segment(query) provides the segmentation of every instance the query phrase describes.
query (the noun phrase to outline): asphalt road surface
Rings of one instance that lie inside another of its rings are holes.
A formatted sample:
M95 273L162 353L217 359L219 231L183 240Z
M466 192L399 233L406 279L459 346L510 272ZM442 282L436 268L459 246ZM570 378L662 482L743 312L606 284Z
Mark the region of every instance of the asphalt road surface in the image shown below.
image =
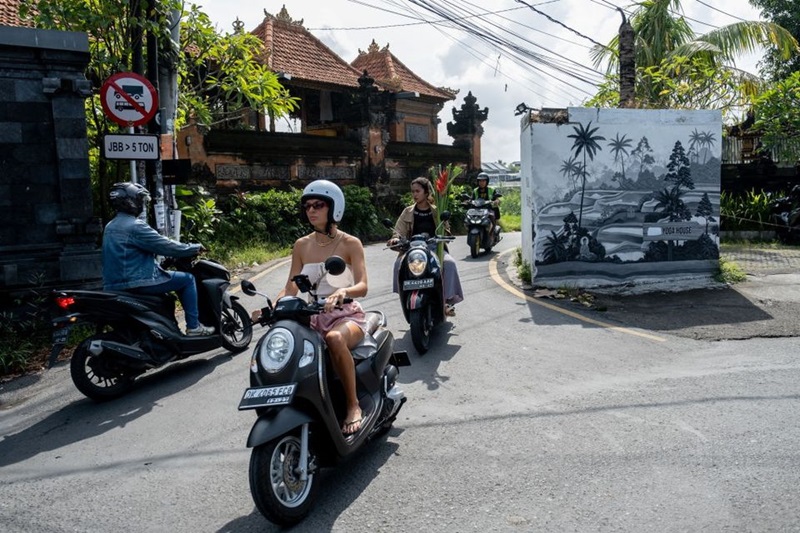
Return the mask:
M459 531L737 531L800 531L800 371L798 344L793 338L759 338L715 342L604 322L601 316L551 304L521 291L504 276L520 234L511 234L490 254L472 260L462 238L452 246L467 297L452 320L436 331L430 352L421 358L413 349L390 278L394 254L377 244L366 247L371 291L362 304L386 311L399 349L408 349L412 362L399 379L409 399L389 435L335 469L324 471L318 507L295 531ZM244 445L255 414L235 410L247 382L249 353L233 356L219 352L173 364L142 379L135 391L114 403L94 404L73 389L65 363L45 373L5 384L0 392L0 532L242 532L275 530L254 508L247 481L249 452ZM274 295L284 282L288 266L279 262L255 277L256 286ZM257 299L242 297L250 309L261 306Z

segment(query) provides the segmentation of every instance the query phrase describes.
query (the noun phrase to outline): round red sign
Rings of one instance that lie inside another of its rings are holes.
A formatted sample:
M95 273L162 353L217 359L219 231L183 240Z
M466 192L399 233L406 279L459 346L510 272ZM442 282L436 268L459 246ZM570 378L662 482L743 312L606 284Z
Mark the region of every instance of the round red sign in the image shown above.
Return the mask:
M158 95L152 84L144 77L135 73L126 72L114 74L106 80L100 90L101 104L106 115L115 122L123 126L138 126L146 124L154 117L158 109Z

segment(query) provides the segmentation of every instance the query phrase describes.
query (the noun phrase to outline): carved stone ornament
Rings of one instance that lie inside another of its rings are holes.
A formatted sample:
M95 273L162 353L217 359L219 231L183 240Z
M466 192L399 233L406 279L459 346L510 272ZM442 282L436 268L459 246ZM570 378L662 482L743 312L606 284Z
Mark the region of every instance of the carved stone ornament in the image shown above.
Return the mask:
M296 21L292 19L287 10L285 4L284 4L280 11L277 15L271 15L265 8L264 11L265 17L270 18L274 18L279 21L289 24L297 26L303 27L303 19Z

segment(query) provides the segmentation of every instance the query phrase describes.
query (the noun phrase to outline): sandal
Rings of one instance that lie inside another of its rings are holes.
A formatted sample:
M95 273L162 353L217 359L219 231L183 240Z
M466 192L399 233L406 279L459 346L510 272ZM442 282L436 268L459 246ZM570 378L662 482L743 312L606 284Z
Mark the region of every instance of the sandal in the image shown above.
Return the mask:
M445 312L446 316L452 317L456 315L455 309L453 305L447 304L446 307Z
M362 417L357 419L349 422L344 422L344 426L342 428L342 433L347 436L351 435L359 431L361 428Z

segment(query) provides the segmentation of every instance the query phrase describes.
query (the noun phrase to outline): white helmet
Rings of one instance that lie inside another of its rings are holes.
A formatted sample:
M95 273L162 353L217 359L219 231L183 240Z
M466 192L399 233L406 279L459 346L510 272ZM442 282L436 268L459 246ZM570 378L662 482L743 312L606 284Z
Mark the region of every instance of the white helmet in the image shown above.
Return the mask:
M342 219L345 208L345 199L342 190L334 183L325 179L318 179L308 184L304 189L301 198L301 204L309 199L317 198L326 202L329 208L328 215L328 223L339 223Z

